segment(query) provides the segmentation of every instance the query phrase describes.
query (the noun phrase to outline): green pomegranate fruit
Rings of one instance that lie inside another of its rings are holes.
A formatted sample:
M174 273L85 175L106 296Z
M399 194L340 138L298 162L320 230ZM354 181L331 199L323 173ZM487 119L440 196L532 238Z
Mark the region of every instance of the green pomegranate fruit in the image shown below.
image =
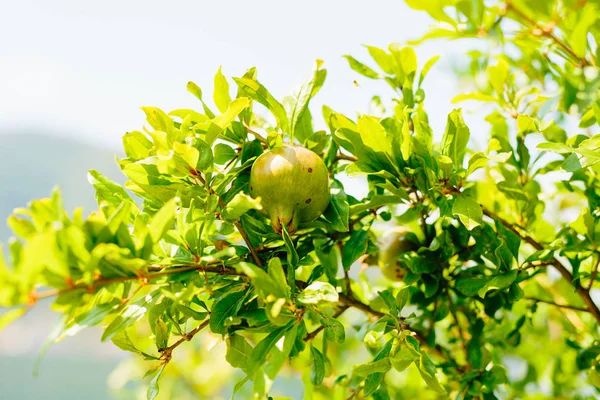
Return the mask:
M415 250L417 249L417 245L406 236L409 231L407 229L398 227L388 231L380 238L379 249L379 256L378 263L384 276L393 281L401 281L407 272L406 267L404 267L399 259L399 255L405 252Z
M281 234L284 225L290 234L295 232L299 223L312 221L321 215L329 205L330 197L328 171L322 159L315 153L301 146L292 146L288 145L268 151L259 156L253 165L250 178L250 192L253 197L261 197L264 212L270 217L272 226L276 233Z

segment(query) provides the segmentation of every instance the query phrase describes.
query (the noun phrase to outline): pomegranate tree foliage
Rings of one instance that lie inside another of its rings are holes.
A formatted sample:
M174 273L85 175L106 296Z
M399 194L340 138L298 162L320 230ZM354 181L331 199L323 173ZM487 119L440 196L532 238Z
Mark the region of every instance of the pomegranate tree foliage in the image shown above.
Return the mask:
M110 379L113 389L133 397L190 398L290 396L319 399L419 399L598 398L600 383L597 280L600 203L600 136L594 135L600 120L597 59L600 36L599 1L559 1L407 0L410 7L428 12L437 24L420 40L476 38L482 45L462 56L457 78L469 82L469 90L454 100L483 102L488 132L477 131L477 143L488 145L477 152L467 147L471 133L459 108L448 114L445 132L433 133L425 109L422 83L438 58L418 63L413 48L392 43L387 50L368 46L369 65L347 55L350 66L364 78L387 81L393 97L389 102L374 98L381 115L345 116L326 106L318 111L308 106L325 81L326 72L319 61L310 79L280 103L258 80L254 67L238 78L228 79L219 70L214 78L213 106L196 84L189 82L188 89L199 101L198 109L163 110L145 106L148 127L123 135L126 158L117 160L128 180L123 188L94 170L88 174L97 194L99 209L86 217L79 208L70 216L64 211L59 192L14 211L7 221L17 237L7 245L8 260L0 262L0 305L10 308L0 318L3 327L44 298L53 298L52 309L63 317L49 339L55 342L93 325L103 326L102 339L135 354ZM332 177L330 207L315 221L302 224L294 234L275 235L257 200L249 196L248 180L254 159L270 148L294 141L321 155ZM394 226L406 227L414 247L395 256L403 273L399 283L384 278L377 266L378 250L384 234ZM345 193L342 174L363 179L369 191L363 199Z

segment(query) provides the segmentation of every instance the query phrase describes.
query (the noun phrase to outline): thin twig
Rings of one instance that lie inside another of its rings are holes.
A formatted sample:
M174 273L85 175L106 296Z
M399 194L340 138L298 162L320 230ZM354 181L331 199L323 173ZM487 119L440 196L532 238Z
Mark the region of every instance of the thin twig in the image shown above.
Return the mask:
M206 319L204 322L185 335L180 339L170 346L166 348L161 351L162 355L161 359L163 359L165 363L169 362L171 358L173 350L183 343L192 339L192 338L209 324L210 320Z
M552 33L552 29L547 29L540 27L538 23L534 20L528 16L521 10L514 6L513 1L506 1L506 10L511 11L519 17L535 28L539 29L542 35L550 39L561 48L574 59L577 60L582 67L590 65L590 62L584 57L580 57L573 49L560 39Z
M260 141L265 144L268 144L268 141L260 134L254 130L244 121L243 120L243 125L247 131L253 135Z
M600 254L596 255L596 261L592 271L589 284L587 288L588 293L591 289L592 289L597 276L600 263Z
M86 290L92 292L101 287L116 283L137 280L142 280L149 283L153 280L160 277L190 271L199 271L215 273L221 275L246 276L230 267L223 266L221 259L204 265L195 264L193 265L180 265L164 266L163 269L168 268L173 268L160 271L161 272L151 273L141 277L136 275L96 280L90 284L83 282L74 285L63 289L53 289L42 292L29 294L34 300L38 300L64 294L78 290ZM152 266L156 268L158 266Z
M544 246L531 237L524 233L513 224L482 206L483 213L487 216L499 222L518 236L524 241L532 246L536 250L544 250ZM582 299L586 305L588 311L593 315L596 320L600 323L600 310L591 297L589 292L580 285L577 285L576 290L578 294ZM573 281L573 275L561 261L554 256L551 264L571 285Z
M543 303L551 305L562 308L589 313L591 312L586 308L574 306L566 304L560 304L556 303L553 301L546 300L525 296L527 297L523 297L523 299L541 303Z
M358 158L353 156L347 155L342 153L338 153L335 158L335 160L343 160L355 162L358 161Z

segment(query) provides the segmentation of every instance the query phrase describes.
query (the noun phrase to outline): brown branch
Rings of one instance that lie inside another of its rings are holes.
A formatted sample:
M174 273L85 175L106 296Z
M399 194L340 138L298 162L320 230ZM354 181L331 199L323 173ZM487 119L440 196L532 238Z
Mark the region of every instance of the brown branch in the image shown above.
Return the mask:
M306 342L313 340L324 328L325 330L325 325L320 325L319 327L312 332L306 335L304 339L302 339ZM336 312L333 316L332 318L337 318L343 314L348 308L351 308L347 305L342 305Z
M336 161L340 160L344 160L354 162L358 161L358 158L348 155L342 153L338 153L335 158Z
M130 276L107 279L101 279L97 280L90 285L83 283L77 284L64 289L56 289L34 294L36 300L66 293L77 290L93 290L114 283L137 280L141 280L146 284L150 283L155 278L188 271L198 271L214 273L221 275L240 276L247 276L233 268L223 265L221 259L204 265L189 265L163 270L143 276ZM360 310L371 316L378 318L385 317L385 313L374 309L359 300L352 295L341 295L339 297L339 301L342 305L336 317L350 307ZM402 328L410 330L414 333L415 338L423 345L427 346L436 354L440 357L447 359L455 365L460 372L465 369L457 364L447 350L437 344L432 347L427 345L425 337L402 321ZM208 320L170 347L170 351L185 341L187 341L208 324ZM306 282L296 281L297 287L304 287ZM155 270L161 266L154 265L152 269ZM315 331L310 334L316 336L319 332ZM162 352L169 352L169 347ZM169 266L163 268L170 268L176 266ZM317 328L317 330L321 330L325 327Z
M170 346L166 348L161 350L162 355L161 358L164 363L168 363L172 357L172 353L178 346L187 341L189 341L198 333L207 326L209 325L209 318L201 324L185 335L180 339Z
M585 57L581 57L569 46L558 37L552 33L552 29L547 29L541 26L534 20L528 16L521 10L514 6L511 0L506 0L506 10L511 11L519 17L535 28L538 29L543 36L550 39L564 51L568 54L574 59L578 61L579 65L582 67L590 65L590 63Z
M592 288L597 277L599 267L600 263L600 255L599 253L596 257L596 262L593 268L590 280L589 284L587 288L588 293Z
M244 121L243 120L243 125L247 131L253 135L261 142L268 145L268 141L260 134L254 130Z
M255 262L257 266L262 266L263 264L259 256L257 251L251 243L249 238L239 222L240 221L236 221L235 220L234 225L242 237L247 247L248 247Z
M53 289L38 293L33 293L29 296L36 300L42 299L64 294L78 290L86 290L93 293L97 289L112 284L135 280L139 280L145 283L149 283L153 280L160 277L188 271L198 271L215 273L221 275L246 276L233 268L222 265L222 261L218 260L202 265L197 264L181 266L180 265L164 266L162 271L141 276L128 276L96 280L90 284L83 282L79 283L63 289Z
M523 297L523 299L541 303L543 303L551 305L562 308L578 311L589 313L591 312L586 308L574 306L566 304L560 304L556 303L553 301L546 300L525 296L527 297Z
M532 246L536 250L544 250L544 246L533 238L524 233L513 224L482 206L483 213L487 216L499 222L518 236L524 241ZM577 293L582 299L586 305L588 311L593 315L596 320L600 323L600 310L591 297L588 291L579 284L576 288ZM555 256L554 257L551 264L571 285L573 281L573 275L563 263Z
M372 309L371 307L355 298L352 294L352 296L339 295L340 302L346 305L360 310L372 316L380 318L386 315L385 313Z
M524 271L525 270L536 268L543 268L548 266L552 266L553 262L553 260L548 260L544 261L538 260L540 261L535 261L524 264L519 268Z

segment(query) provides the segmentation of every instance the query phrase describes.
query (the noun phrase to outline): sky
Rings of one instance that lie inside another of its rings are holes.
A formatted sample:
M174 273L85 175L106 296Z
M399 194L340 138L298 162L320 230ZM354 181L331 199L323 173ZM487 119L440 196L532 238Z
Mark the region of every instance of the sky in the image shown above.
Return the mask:
M316 59L323 59L328 70L327 82L314 101L315 110L323 104L349 115L368 111L369 98L375 94L392 95L385 83L362 78L350 69L342 55L350 54L363 61L370 60L364 44L386 47L391 42L405 42L424 33L431 21L427 15L410 9L399 0L345 1L331 0L277 1L271 0L243 1L206 1L106 0L98 3L73 0L20 0L11 2L0 14L0 124L0 134L26 130L73 137L113 149L119 148L121 137L127 131L141 128L145 122L140 106L156 106L167 110L200 106L197 100L186 91L186 83L191 80L202 86L206 97L211 97L213 76L221 64L226 76L240 76L248 67L257 66L259 79L279 100L309 77ZM438 136L443 132L445 117L455 106L449 100L459 91L448 70L457 46L442 42L433 42L417 48L420 66L432 55L439 54L443 57L426 79L426 105L431 110L432 124Z

